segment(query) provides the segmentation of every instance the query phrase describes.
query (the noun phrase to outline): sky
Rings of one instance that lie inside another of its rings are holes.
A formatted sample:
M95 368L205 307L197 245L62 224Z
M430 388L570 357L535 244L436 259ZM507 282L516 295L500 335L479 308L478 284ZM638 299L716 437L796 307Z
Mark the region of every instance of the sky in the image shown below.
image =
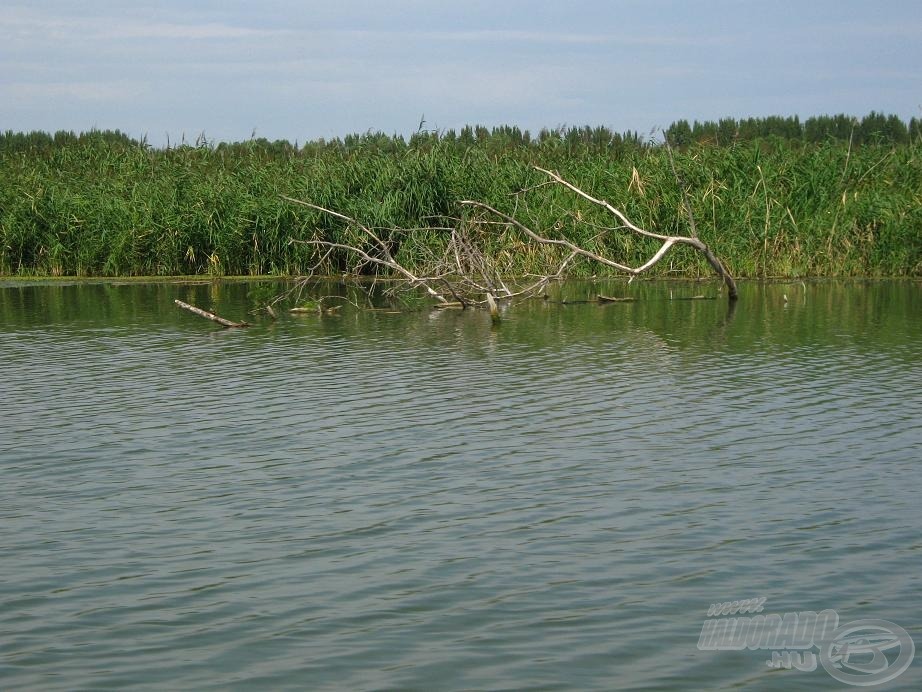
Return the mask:
M603 125L618 131L657 132L675 121L791 115L894 113L903 118L922 117L922 0L559 0L553 1L456 0L450 3L414 0L180 0L117 2L113 0L0 0L0 131L117 129L156 145L204 136L211 141L241 141L253 136L301 142L372 131L407 135L419 129L458 129L466 125L514 125L535 132L545 127Z

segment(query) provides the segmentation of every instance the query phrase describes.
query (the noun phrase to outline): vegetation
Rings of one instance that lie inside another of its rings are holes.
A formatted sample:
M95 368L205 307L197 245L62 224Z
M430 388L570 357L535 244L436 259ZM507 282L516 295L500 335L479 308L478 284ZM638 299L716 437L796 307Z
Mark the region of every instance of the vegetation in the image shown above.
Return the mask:
M677 184L665 147L636 133L616 133L604 128L564 128L532 134L514 127L419 133L409 138L373 133L302 145L256 139L241 143L212 143L204 139L159 149L118 132L0 134L0 274L82 275L301 274L320 262L322 271L335 274L354 269L348 253L327 253L322 247L289 242L292 238L354 241L356 230L333 216L283 201L283 194L336 210L383 231L398 261L410 268L445 245L446 234L436 229L467 213L456 203L463 199L479 200L548 234L564 234L579 245L634 266L646 261L656 246L634 236L602 232L615 221L602 210L546 182L533 165L555 170L581 188L620 207L636 224L664 234L689 235L682 199L684 186L699 234L738 276L801 276L914 275L922 274L922 123L874 113L864 117L773 118L697 123L678 121L667 130L681 184ZM545 258L498 229L491 249L524 274ZM655 269L661 274L711 275L696 252L679 252ZM574 274L596 272L598 266L575 264ZM423 233L395 229L431 228Z

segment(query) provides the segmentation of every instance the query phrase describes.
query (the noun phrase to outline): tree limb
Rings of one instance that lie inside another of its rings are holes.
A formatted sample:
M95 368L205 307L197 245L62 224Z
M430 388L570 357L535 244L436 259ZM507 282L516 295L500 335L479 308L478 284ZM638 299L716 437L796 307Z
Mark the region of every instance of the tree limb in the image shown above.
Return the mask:
M514 216L500 211L486 203L474 200L463 200L459 204L486 212L501 220L496 222L483 219L454 219L455 226L416 229L424 232L451 231L440 254L427 250L423 254L423 275L418 275L396 260L389 245L374 230L345 214L305 201L282 195L282 199L323 213L343 221L360 230L370 241L374 249L370 250L343 242L314 239L303 240L292 239L288 242L317 246L326 250L324 259L334 250L342 250L359 259L358 266L377 265L403 277L407 288L422 287L443 306L488 305L491 301L536 296L551 281L562 279L566 269L575 258L581 257L635 277L658 264L675 245L690 245L703 254L706 260L726 284L730 301L737 300L737 288L731 275L706 244L693 232L692 236L675 236L652 232L635 225L624 213L606 201L592 196L552 171L533 166L551 179L540 185L559 184L590 202L603 208L616 217L624 228L641 236L658 240L661 244L654 254L639 267L632 267L581 247L567 239L545 237L528 227ZM567 256L552 273L530 276L534 280L527 284L503 280L500 261L504 253L494 255L484 251L483 230L493 223L517 229L532 243L567 251ZM436 285L448 289L444 294ZM312 276L319 264L310 271Z
M690 245L702 253L707 261L724 282L728 290L728 296L731 301L738 299L738 293L735 281L732 276L707 245L700 240L696 235L691 237L681 236L670 236L654 233L641 228L632 223L622 212L611 205L606 201L597 199L586 193L554 172L534 165L535 169L546 174L553 180L593 203L601 206L617 217L625 227L643 236L654 238L664 241L664 244L653 258L636 271L626 267L624 270L635 275L649 268L659 260L667 248L665 243Z

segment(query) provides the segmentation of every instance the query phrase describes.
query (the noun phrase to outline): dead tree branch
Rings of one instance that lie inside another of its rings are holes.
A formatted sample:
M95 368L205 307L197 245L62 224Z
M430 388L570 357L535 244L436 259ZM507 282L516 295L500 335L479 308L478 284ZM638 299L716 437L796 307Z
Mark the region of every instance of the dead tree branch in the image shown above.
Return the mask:
M694 234L690 236L667 235L646 230L631 222L624 213L606 201L590 195L555 172L535 166L536 170L546 175L550 180L527 189L532 190L548 185L561 185L591 203L600 206L614 216L621 225L617 228L661 242L658 248L641 266L633 267L582 247L565 238L547 237L527 226L513 214L507 214L484 202L464 199L459 204L482 212L449 221L456 225L416 229L425 233L439 232L444 240L425 250L412 271L396 259L390 245L370 227L347 215L309 202L282 195L283 200L329 215L360 231L368 241L364 246L334 240L310 239L292 239L288 242L315 246L324 250L324 260L335 250L346 252L358 260L359 267L373 265L403 279L392 290L421 288L442 307L488 306L496 316L496 301L529 298L541 294L549 283L564 278L566 270L575 259L581 258L635 277L657 265L675 245L690 245L701 253L727 287L730 301L737 300L737 288L733 278L709 247ZM560 249L561 253L549 250L545 260L560 263L543 274L526 275L517 281L503 277L503 267L511 267L506 250L495 253L486 250L498 239L506 243L505 235L496 235L496 228L511 231L514 247L540 246ZM319 262L299 284L302 288L319 266ZM567 256L559 261L562 252Z
M411 286L421 286L434 298L443 303L450 302L430 285L431 279L416 276L395 260L387 244L383 241L368 227L353 218L332 210L304 201L281 195L282 199L297 204L320 211L345 221L358 228L373 240L375 244L381 251L383 257L374 257L358 247L345 244L318 240L300 240L295 242L310 245L316 245L331 249L342 249L356 254L368 263L382 265L403 276L410 281Z
M677 238L664 237L664 243L653 258L639 268L633 268L614 261L580 247L567 240L547 238L539 235L513 217L503 213L484 203L471 200L463 200L461 204L481 208L503 219L520 230L537 243L547 245L556 245L567 249L576 255L590 259L604 265L635 275L641 273L652 266L662 258L671 246L677 242Z
M213 321L227 328L242 328L250 326L245 322L234 322L177 299L173 302L178 306L195 314L206 319Z
M635 225L620 211L606 201L598 199L586 193L554 172L535 166L535 169L546 174L554 181L593 203L603 207L619 219L624 226L642 236L663 240L663 244L653 258L637 269L633 269L626 267L615 267L636 275L651 267L662 258L666 251L674 244L683 244L692 246L703 254L706 260L727 286L729 300L736 300L738 296L735 280L706 244L697 237L679 236L671 236L650 232ZM601 263L611 266L617 266L609 261Z

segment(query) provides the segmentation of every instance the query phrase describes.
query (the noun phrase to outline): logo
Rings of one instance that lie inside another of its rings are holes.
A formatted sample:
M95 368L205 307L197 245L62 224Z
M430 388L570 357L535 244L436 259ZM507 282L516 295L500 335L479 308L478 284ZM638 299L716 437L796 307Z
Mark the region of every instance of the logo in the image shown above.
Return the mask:
M820 652L820 661L825 670L838 681L855 686L869 686L883 683L895 679L907 669L914 658L915 648L913 640L905 629L891 622L884 620L869 619L855 621L837 629L833 634L832 639L823 646Z
M772 658L766 662L767 667L814 672L820 664L836 681L855 686L871 686L891 681L903 673L912 662L915 652L914 642L906 630L892 622L877 619L859 620L840 626L838 613L833 610L792 612L781 614L763 613L765 598L711 604L698 641L698 649L703 651L752 650L772 650Z

